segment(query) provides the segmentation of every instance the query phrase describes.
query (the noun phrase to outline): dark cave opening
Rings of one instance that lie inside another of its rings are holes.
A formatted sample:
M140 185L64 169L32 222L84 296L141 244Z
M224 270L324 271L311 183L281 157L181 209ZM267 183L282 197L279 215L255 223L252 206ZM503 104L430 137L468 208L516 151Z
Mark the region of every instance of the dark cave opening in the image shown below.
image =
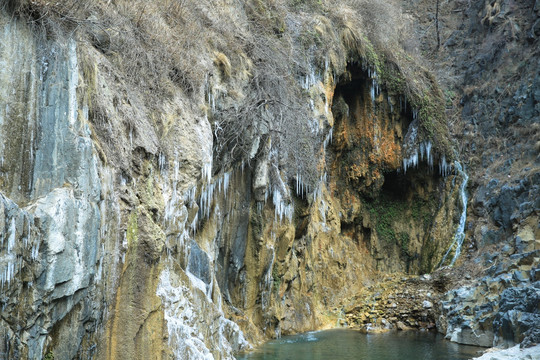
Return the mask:
M384 182L381 188L381 193L386 194L394 198L404 200L409 192L427 191L427 189L431 184L435 184L436 187L442 177L439 173L424 162L420 162L416 168L409 168L406 173L400 169L395 171L388 172L384 174Z
M405 130L408 128L413 118L413 114L412 107L405 97L400 96L396 99L391 98L383 87L378 84L378 80L375 73L358 62L348 62L344 73L338 80L334 93L334 99L339 100L333 104L332 110L336 119L339 117L341 111L339 101L340 98L344 100L351 114L357 114L356 110L358 106L363 106L367 103L372 103L374 110L379 110L379 108L399 114ZM376 99L382 96L382 101Z

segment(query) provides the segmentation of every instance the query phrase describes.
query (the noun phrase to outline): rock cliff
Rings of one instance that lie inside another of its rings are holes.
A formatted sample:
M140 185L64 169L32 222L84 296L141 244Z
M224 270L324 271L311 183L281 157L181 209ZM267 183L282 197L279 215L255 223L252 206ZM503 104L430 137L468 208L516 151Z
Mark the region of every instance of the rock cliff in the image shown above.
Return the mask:
M501 1L484 6L456 1L443 3L438 14L437 35L444 40L437 50L430 28L434 11L428 2L379 2L343 0L338 8L324 1L175 1L46 1L10 0L0 6L0 235L0 356L15 359L233 359L233 354L275 336L342 325L401 327L436 327L454 341L488 346L538 343L539 178L538 165L539 118L538 23L528 12L532 6ZM390 301L372 313L367 309L383 297ZM519 65L510 62L521 51L526 55ZM471 48L482 46L480 55L470 58ZM434 271L433 278L417 276Z
M528 347L538 342L537 308L533 305L537 291L540 238L538 212L539 170L538 125L540 110L536 96L539 84L538 42L539 6L538 1L519 3L508 1L498 1L469 3L456 1L443 5L440 9L440 49L436 49L435 32L423 32L423 48L434 64L447 98L447 112L453 128L451 131L459 141L460 154L469 171L471 181L468 189L471 200L467 217L466 234L468 254L460 272L465 280L447 295L442 306L443 331L447 331L447 338L464 343L506 347L518 343ZM426 29L432 21L416 9L425 7L428 13L434 11L431 4L422 1L418 4L409 3L409 11L415 16L419 29Z

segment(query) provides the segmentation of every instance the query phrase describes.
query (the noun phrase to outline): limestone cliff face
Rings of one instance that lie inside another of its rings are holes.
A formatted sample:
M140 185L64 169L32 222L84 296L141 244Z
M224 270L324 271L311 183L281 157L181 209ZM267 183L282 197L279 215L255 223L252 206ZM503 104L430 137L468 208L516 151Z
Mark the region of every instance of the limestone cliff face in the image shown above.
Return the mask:
M2 248L0 260L2 297L2 357L39 359L48 354L61 358L148 358L183 357L180 341L203 338L196 347L201 354L214 353L216 358L231 357L231 351L246 345L237 326L224 318L217 295L201 291L174 262L171 252L178 253L174 248L188 215L181 219L184 199L178 193L196 181L203 158L208 154L212 139L208 124L185 120L159 139L153 121L144 116L145 108L137 108L137 97L120 97L119 83L111 80L110 64L90 49L83 50L74 39L46 40L44 32L2 12L1 90L2 94L1 126L2 150ZM167 121L185 106L177 98L165 104L159 120ZM208 317L209 324L201 325L197 318ZM190 319L181 314L191 306ZM96 101L104 114L95 114ZM181 161L184 167L181 175L178 168Z
M67 41L62 46L36 37L24 23L12 21L4 14L2 18L2 124L2 285L2 330L7 341L3 342L3 353L9 357L40 358L49 333L56 331L66 341L58 345L59 352L73 357L78 350L67 343L81 337L80 333L96 330L96 303L89 301L89 294L97 288L101 275L100 270L104 255L100 245L100 224L102 220L99 205L101 189L98 158L94 152L85 107L78 101L77 90L80 83L75 41ZM82 323L75 329L71 330L54 327L61 321Z
M239 324L250 323L253 335L262 329L269 336L292 333L317 328L335 326L345 300L357 294L379 272L411 272L430 271L439 265L453 238L455 228L453 219L459 211L459 177L440 175L431 155L425 154L425 165L404 171L402 150L405 134L413 120L413 114L394 104L399 102L382 91L372 98L373 84L366 69L364 78L343 81L350 86L356 85L359 89L343 90L347 85L334 85L333 78L323 74L310 88L315 109L322 109L325 117L321 124L332 124L321 146L322 157L318 160L325 171L316 188L310 191L300 178L295 178L289 189L285 188L286 200L276 194L280 189L267 189L267 195L257 199L257 185L262 182L257 175L253 180L253 194L246 185L232 187L248 192L241 196L244 215L239 219L231 218L217 226L219 239L233 238L235 242L225 247L219 270L224 272L220 285L226 298L234 307ZM239 198L230 198L224 203L239 204ZM258 158L259 162L271 162L271 158ZM329 93L337 94L338 98L324 96ZM235 206L218 204L219 208ZM342 77L347 79L350 74L344 73ZM259 170L269 165L258 165Z
M355 2L344 2L344 8L326 16L321 2L295 4L221 1L183 7L171 3L88 2L88 7L12 0L1 15L0 70L1 222L0 263L2 356L15 358L150 359L230 359L237 352L272 336L335 326L346 302L381 274L397 272L420 274L451 263L460 250L464 220L463 197L466 179L449 139L440 90L432 76L389 37L383 42L372 34L392 35L369 19L395 11L387 3L359 8ZM188 33L188 21L201 32ZM225 16L232 20L226 24L219 21Z

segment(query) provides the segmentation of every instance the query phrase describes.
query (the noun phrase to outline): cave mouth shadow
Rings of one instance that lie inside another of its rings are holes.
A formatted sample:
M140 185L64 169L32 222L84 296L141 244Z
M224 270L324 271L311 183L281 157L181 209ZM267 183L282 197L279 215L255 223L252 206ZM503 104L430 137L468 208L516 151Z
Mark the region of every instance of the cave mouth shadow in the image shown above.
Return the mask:
M430 183L434 184L436 189L443 177L438 172L424 162L420 162L416 168L409 168L406 173L400 169L393 171L384 173L384 182L380 190L381 194L384 194L389 197L399 200L405 200L409 192L427 191Z
M378 84L377 77L373 71L356 61L346 63L346 72L338 78L334 92L334 99L342 98L348 106L351 114L355 114L357 106L365 106L366 103L370 104L374 102L374 98L382 94L388 109L397 112L403 125L404 130L408 129L413 120L413 111L412 107L405 97L400 96L396 99L398 103L390 106L390 97L385 88ZM331 111L339 113L339 111L333 107ZM339 117L333 116L337 119Z

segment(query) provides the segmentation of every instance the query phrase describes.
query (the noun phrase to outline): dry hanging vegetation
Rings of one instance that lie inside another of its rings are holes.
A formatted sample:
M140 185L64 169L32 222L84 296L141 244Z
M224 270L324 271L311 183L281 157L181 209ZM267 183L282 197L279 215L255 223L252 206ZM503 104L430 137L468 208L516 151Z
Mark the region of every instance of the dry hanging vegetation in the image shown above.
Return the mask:
M157 109L163 100L181 94L207 110L214 134L214 171L231 166L234 162L249 161L255 156L267 156L271 151L275 166L284 171L289 180L300 173L307 184L314 187L320 176L318 157L321 144L329 129L315 130L307 92L299 84L312 73L321 74L326 66L336 76L343 74L348 62L358 62L377 70L382 84L390 94L405 95L414 107L420 108L420 136L430 138L439 152L450 154L442 97L433 79L422 66L414 49L418 48L407 26L408 22L394 1L342 0L338 2L327 0L247 0L240 2L229 0L154 0L69 0L57 1L35 0L8 0L4 7L13 14L26 18L50 36L74 36L99 50L116 68L124 81L141 94L149 109ZM271 143L270 151L260 144Z

